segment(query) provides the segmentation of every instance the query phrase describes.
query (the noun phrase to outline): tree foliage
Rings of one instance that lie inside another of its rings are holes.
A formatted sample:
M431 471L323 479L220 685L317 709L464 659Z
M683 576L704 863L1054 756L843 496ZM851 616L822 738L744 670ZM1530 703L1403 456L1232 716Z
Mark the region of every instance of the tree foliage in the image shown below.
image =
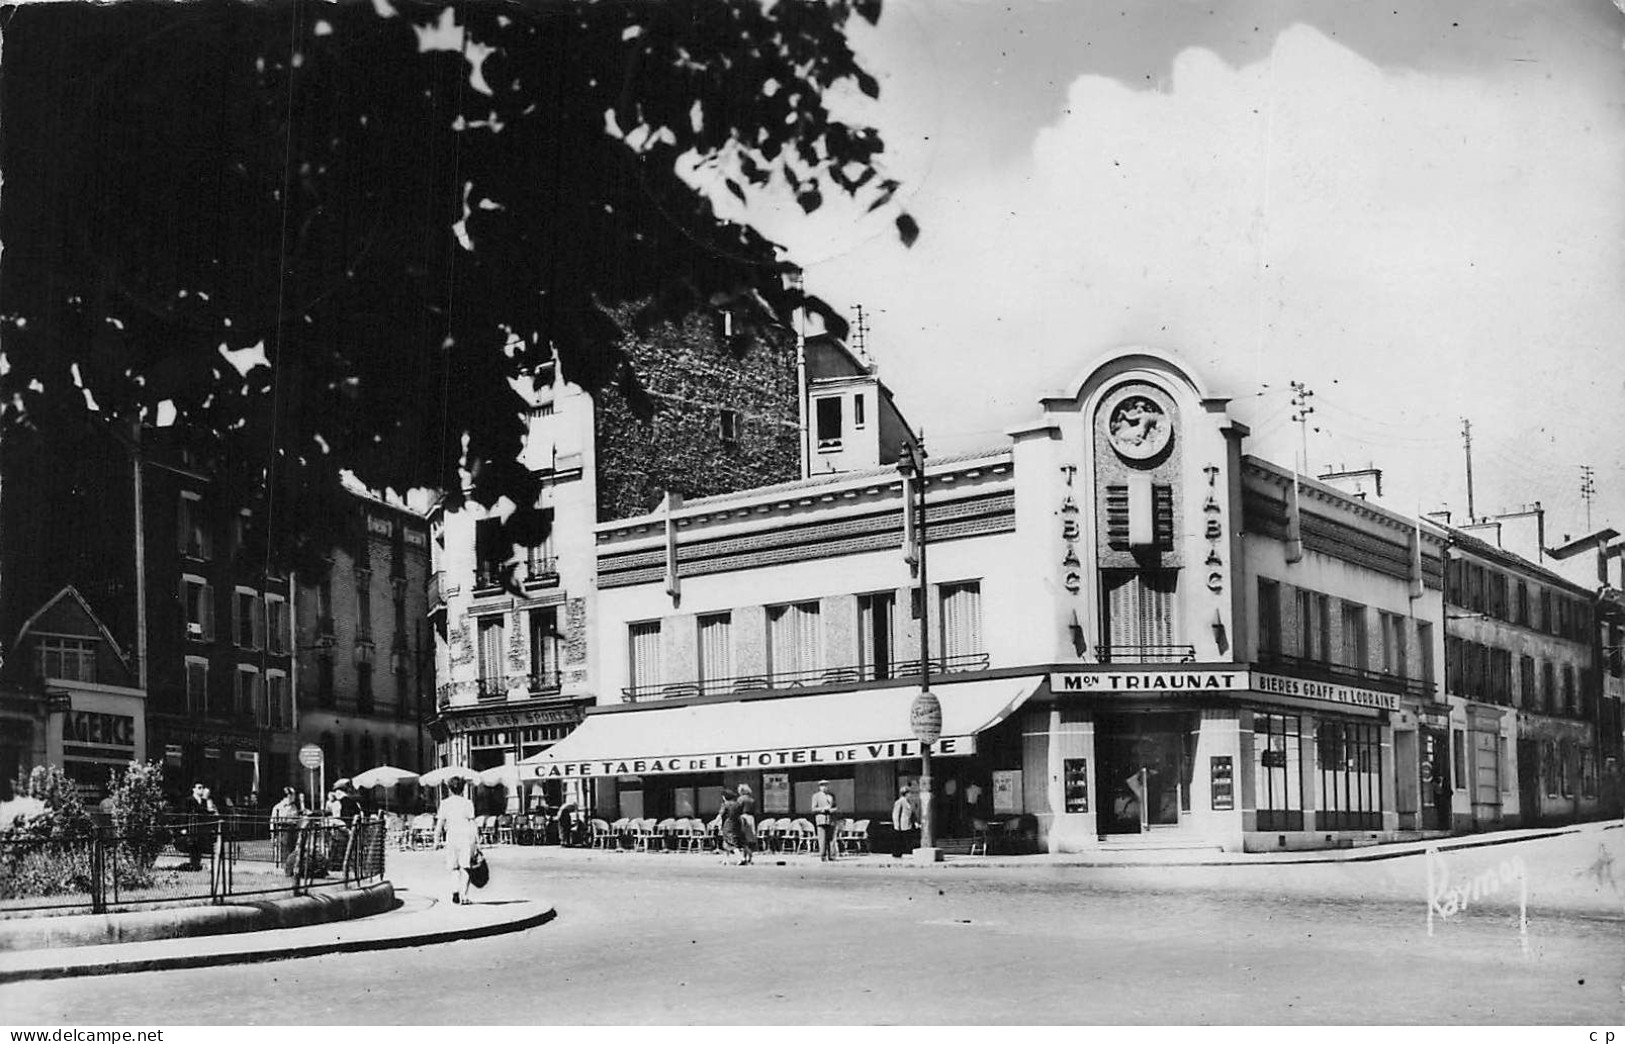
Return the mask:
M271 555L283 560L310 534L286 521L321 519L340 468L377 488L439 487L457 498L464 468L477 500L533 503L533 478L516 462L523 430L511 385L557 357L566 376L591 390L619 377L615 312L651 325L701 306L728 306L747 323L779 323L796 302L779 249L749 227L718 221L709 200L680 174L686 163L719 173L728 190L787 188L808 212L836 191L878 207L895 206L878 133L832 115L831 91L879 92L845 39L850 18L878 19L879 0L534 0L457 6L294 0L252 6L208 0L191 4L29 5L5 11L0 278L0 416L11 452L73 417L155 421L164 402L205 433L233 496L270 499ZM898 234L909 243L918 229L899 212Z

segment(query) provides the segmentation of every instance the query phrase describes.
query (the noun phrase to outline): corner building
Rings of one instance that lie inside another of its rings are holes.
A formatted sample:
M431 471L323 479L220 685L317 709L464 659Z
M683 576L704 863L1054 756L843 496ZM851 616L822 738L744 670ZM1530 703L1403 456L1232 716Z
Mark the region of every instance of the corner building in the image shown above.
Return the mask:
M1426 783L1447 751L1448 709L1439 698L1442 532L1244 453L1247 432L1189 368L1162 352L1130 348L1102 358L999 449L928 461L925 476L931 688L943 704L943 737L933 748L935 829L951 845L997 823L1054 853L1124 845L1196 846L1231 850L1351 844L1445 828ZM765 817L805 815L818 780L830 780L843 813L883 823L897 791L920 773L908 712L920 679L918 591L906 560L905 477L887 466L705 498L596 527L601 701L570 736L522 767L529 778L585 780L601 817L713 815L722 786L751 782Z

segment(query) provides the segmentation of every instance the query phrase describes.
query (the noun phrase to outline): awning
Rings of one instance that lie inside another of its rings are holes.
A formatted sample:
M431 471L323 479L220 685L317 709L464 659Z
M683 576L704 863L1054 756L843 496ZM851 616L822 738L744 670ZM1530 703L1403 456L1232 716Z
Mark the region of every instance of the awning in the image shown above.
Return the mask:
M544 752L519 763L523 779L711 772L793 767L830 767L852 763L916 758L921 753L909 727L911 705L919 690L917 685L890 688L689 705L593 713L568 736ZM952 683L932 687L942 706L942 738L930 748L933 756L962 756L975 753L976 734L1000 723L1032 694L1042 678L1016 678Z

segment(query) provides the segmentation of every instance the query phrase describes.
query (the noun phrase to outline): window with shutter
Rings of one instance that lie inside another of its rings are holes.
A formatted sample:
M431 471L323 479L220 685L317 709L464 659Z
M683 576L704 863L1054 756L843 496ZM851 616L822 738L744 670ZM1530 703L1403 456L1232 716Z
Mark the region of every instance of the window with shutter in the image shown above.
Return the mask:
M969 666L983 651L980 606L980 585L978 581L943 585L939 589L940 596L941 646L945 664L948 668Z
M483 682L490 684L499 683L506 677L506 653L503 620L501 616L483 617L479 622L479 658L480 676Z
M699 617L699 676L703 690L706 683L733 678L731 630L731 613L720 613Z
M895 609L895 596L891 591L859 596L859 648L861 668L864 680L879 680L889 678L895 661L894 643L895 637L894 617Z
M634 692L639 693L646 689L659 685L662 679L661 662L661 621L650 621L628 625L628 641L630 674L629 681Z
M188 657L186 667L186 703L188 712L195 715L206 714L208 701L208 663L205 659Z
M819 630L819 604L814 602L769 607L769 672L776 677L791 677L816 670L822 666L822 654Z
M1257 580L1258 600L1258 651L1261 656L1281 653L1281 622L1280 585L1275 581L1261 578Z
M1129 662L1159 659L1158 648L1172 646L1177 639L1175 594L1177 585L1177 570L1105 570L1102 575L1105 613L1105 644L1110 647L1109 655L1113 662Z

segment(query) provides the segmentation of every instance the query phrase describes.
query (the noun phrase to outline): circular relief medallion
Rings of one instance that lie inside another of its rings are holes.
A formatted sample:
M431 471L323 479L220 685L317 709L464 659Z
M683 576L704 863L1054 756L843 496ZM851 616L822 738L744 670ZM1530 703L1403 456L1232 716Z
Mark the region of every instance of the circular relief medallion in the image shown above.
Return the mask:
M1115 406L1110 415L1108 426L1110 444L1122 457L1135 460L1145 460L1159 453L1168 445L1172 432L1169 417L1156 402L1144 395L1131 395Z

